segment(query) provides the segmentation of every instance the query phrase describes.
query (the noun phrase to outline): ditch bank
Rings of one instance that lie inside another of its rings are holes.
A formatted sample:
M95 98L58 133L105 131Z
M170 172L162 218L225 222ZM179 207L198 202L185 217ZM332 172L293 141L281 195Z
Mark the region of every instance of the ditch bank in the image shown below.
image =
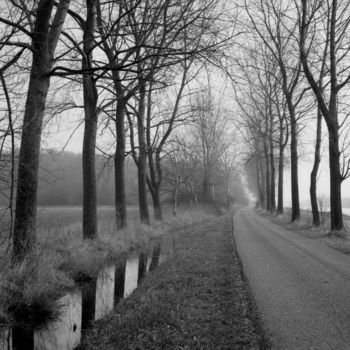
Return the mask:
M261 342L260 332L254 317L247 286L242 277L242 270L235 249L232 233L232 223L230 215L210 220L179 230L173 255L148 277L128 298L121 301L110 315L94 323L80 345L80 349L129 349L258 349Z
M212 216L201 211L191 211L183 214L172 220L150 227L140 227L139 235L133 235L135 244L128 245L126 240L120 242L122 236L131 232L120 232L109 239L110 245L104 241L79 241L78 237L69 247L57 243L56 251L42 247L38 249L44 254L39 254L40 259L34 259L8 270L3 273L0 285L0 350L4 349L69 350L75 349L79 344L83 335L87 334L92 321L106 316L121 299L129 296L147 274L154 269L172 254L175 234L185 227ZM64 257L53 262L45 260L46 256L55 257L58 253ZM57 274L62 275L64 279L56 279ZM62 231L58 241L62 240Z
M17 321L11 326L0 326L0 350L71 350L76 349L84 335L88 333L91 326L91 322L102 318L110 313L118 302L131 294L148 274L169 258L173 254L174 246L173 236L168 234L154 240L149 244L148 249L135 250L120 257L117 264L111 264L102 268L95 277L85 276L81 282L81 286L74 289L52 303L51 308L58 311L42 316L42 323L32 318L38 319L43 310L38 307L36 311L34 305L18 305L14 311L17 315Z

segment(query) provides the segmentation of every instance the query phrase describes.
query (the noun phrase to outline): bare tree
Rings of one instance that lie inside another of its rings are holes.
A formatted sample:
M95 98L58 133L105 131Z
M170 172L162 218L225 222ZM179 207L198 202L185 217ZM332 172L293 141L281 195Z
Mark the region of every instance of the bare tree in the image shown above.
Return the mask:
M237 145L233 141L228 148L226 148L223 152L221 156L221 161L224 171L226 183L226 209L229 210L231 206L233 198L232 188L231 183L231 179L233 175L235 169L238 163L237 159L238 157L238 150ZM238 139L236 135L232 135L236 143Z
M4 220L6 224L2 225L4 231L7 224L8 231L2 232L0 246L3 242L8 244L13 232L14 211L15 179L16 157L15 143L18 136L18 130L16 130L16 118L13 106L13 98L12 96L15 82L8 76L8 71L15 69L17 69L13 67L20 58L24 51L24 49L19 49L13 57L8 57L8 53L6 53L6 63L0 67L0 81L3 94L0 95L4 97L4 101L1 98L0 103L5 102L4 105L6 106L0 113L0 161L0 186L2 198L7 198L5 206L0 211L0 223Z
M173 203L173 209L177 207L178 198L192 206L197 206L198 202L204 202L213 204L217 207L229 207L235 200L239 202L244 196L240 190L242 189L241 178L236 170L238 165L237 140L231 129L230 112L217 104L211 96L211 109L204 109L201 101L200 109L195 116L193 123L188 123L178 128L172 138L172 142L167 147L168 154L164 161L164 179L165 185L163 191L171 194L171 199ZM208 193L203 194L203 182L206 186L205 181L209 184ZM207 93L200 93L200 100L196 99L195 106L199 108L198 104ZM206 118L202 122L200 118Z
M173 215L176 216L178 212L178 201L179 193L187 192L187 189L190 188L189 194L191 206L195 205L196 206L198 202L197 192L195 189L195 183L198 178L199 163L198 163L193 159L193 155L181 138L175 137L168 147L168 153L163 165L164 171L164 183L163 194L170 194L171 198Z
M115 156L116 204L117 227L123 227L126 223L126 211L124 182L125 136L125 130L124 119L125 109L131 98L138 106L136 115L138 122L138 150L137 165L139 170L139 183L140 187L139 196L141 221L148 223L149 219L147 204L147 193L146 174L147 155L146 140L144 131L147 106L146 95L149 88L148 84L154 80L159 69L179 61L179 53L183 54L183 48L179 43L178 39L181 35L181 26L186 26L188 17L193 19L194 8L193 6L194 0L185 6L180 1L174 0L149 2L142 0L122 1L114 5L98 6L99 29L102 37L102 46L107 55L110 64L113 68L112 76L117 104L116 110L118 114L115 119L116 127L117 144ZM129 67L125 73L125 66Z
M242 79L245 83L240 90L240 95L236 94L236 99L241 111L240 123L246 129L243 134L251 150L248 155L248 163L255 158L256 170L259 175L257 183L259 191L261 187L262 172L264 172L264 196L259 195L259 199L263 197L266 210L274 212L276 208L276 198L275 194L276 180L275 159L276 135L279 130L276 125L276 116L279 106L275 96L279 86L279 82L276 78L273 67L273 61L269 60L268 52L264 55L258 55L256 50L249 49L246 56L250 59L248 67L241 64ZM260 166L263 161L264 167Z
M128 3L122 2L102 5L99 1L97 7L97 12L98 28L102 41L101 46L107 57L111 71L111 79L113 83L114 92L116 100L115 116L114 120L116 133L116 146L114 156L115 190L116 226L120 229L127 226L127 222L125 180L125 155L126 151L125 138L125 111L126 105L130 99L136 92L138 88L125 70L125 66L130 65L131 70L133 67L133 63L132 59L136 49L135 45L127 44L128 40L126 19L128 14L136 9L142 2L141 0Z
M294 9L292 1L281 2L276 0L269 2L262 2L258 1L254 2L254 7L245 3L245 7L255 32L269 51L274 60L278 64L281 77L281 84L288 108L290 124L291 177L292 213L292 221L300 219L299 187L298 180L298 120L297 109L300 104L305 91L300 91L301 87L301 62L299 58L294 55L296 44L294 34L297 28L297 24L292 15Z
M35 15L34 25L29 29L20 26L21 32L31 39L31 45L15 43L19 46L30 48L32 52L32 61L22 132L21 144L19 158L17 187L16 210L13 240L13 261L21 261L34 247L36 236L36 210L38 179L38 170L42 124L50 82L50 72L53 66L55 49L66 17L70 0L61 0L54 13L54 0L40 0L37 5ZM7 21L7 25L19 27ZM6 23L6 19L2 17L1 21Z
M222 55L220 49L227 44L227 38L222 39L216 23L220 15L215 12L217 1L200 1L192 0L186 3L176 0L170 0L161 4L156 3L152 4L148 3L138 11L128 13L128 17L131 24L131 31L136 48L135 53L138 90L134 100L134 112L137 122L137 144L138 154L133 153L139 172L139 205L141 222L149 223L149 216L147 202L147 136L145 132L147 128L147 112L150 107L146 96L148 91L152 90L156 83L162 83L162 75L158 73L168 66L172 66L186 60L189 62L193 61L193 57L198 60L204 60L209 61L209 55L213 61ZM171 119L169 132L161 145L161 149L172 129ZM149 18L152 13L152 20L144 22L145 12ZM215 48L217 53L213 54Z
M96 0L86 0L86 20L83 26L83 53L82 60L83 82L83 96L85 117L83 147L83 237L91 239L97 237L97 195L95 155L97 128L97 112L98 94L96 84L96 79L91 71L93 67L93 54L96 25Z
M276 88L275 93L275 98L274 98L278 119L278 144L279 150L278 155L278 184L277 214L282 214L284 211L284 197L283 193L284 189L284 175L285 153L285 149L288 143L289 135L288 121L286 116L287 112L287 108L285 98L279 92L281 90Z
M230 138L228 124L227 112L223 108L214 98L211 89L208 91L197 95L194 104L195 116L195 120L191 129L192 138L188 141L188 145L196 155L200 162L202 170L202 177L201 181L202 193L202 199L211 201L215 200L215 193L217 173L222 155L227 151L233 141Z
M269 190L270 178L269 158L267 156L268 150L266 146L266 119L261 109L261 106L251 88L249 88L248 92L244 91L241 96L236 95L236 100L240 109L239 118L237 121L238 127L248 148L243 154L245 157L245 167L250 179L253 177L253 181L250 181L250 184L254 183L253 187L256 188L258 200L257 205L261 208L269 210L270 206L269 202L270 194Z
M349 51L347 29L350 23L349 14L350 6L348 2L335 0L326 2L318 1L307 2L302 0L298 8L300 16L299 26L300 30L300 55L305 75L317 99L319 107L326 122L329 136L329 157L330 179L331 230L342 230L344 226L343 221L341 197L341 182L350 174L347 166L342 173L340 162L341 152L339 142L340 133L339 132L341 125L339 121L339 105L342 99L341 90L346 86L350 79L349 66L347 59L347 55ZM327 71L325 75L328 79L328 83L322 84L322 67L327 59ZM319 59L318 51L321 46L323 59ZM314 40L315 36L321 40Z
M167 142L175 128L186 122L189 110L181 103L184 97L184 90L191 80L196 76L197 70L191 76L190 71L194 59L193 57L188 60L185 60L179 64L179 67L175 67L175 73L183 73L179 83L174 84L177 89L175 90L174 101L169 107L169 99L167 109L162 109L157 113L152 109L153 105L152 96L154 92L151 86L148 93L146 127L146 133L149 173L147 176L147 182L152 198L155 220L163 220L161 204L161 188L163 179L162 160ZM158 98L166 98L167 95L160 93ZM171 87L170 85L167 90Z

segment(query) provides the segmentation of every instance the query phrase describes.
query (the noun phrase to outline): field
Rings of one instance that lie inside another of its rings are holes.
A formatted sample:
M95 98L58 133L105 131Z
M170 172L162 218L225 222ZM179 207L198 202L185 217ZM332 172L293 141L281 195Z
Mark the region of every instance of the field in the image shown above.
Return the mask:
M287 229L303 235L308 238L316 240L323 244L327 245L345 254L350 254L350 215L343 215L344 226L346 228L340 232L330 232L330 213L328 212L321 213L321 220L322 224L318 227L312 227L312 214L310 210L301 210L301 218L299 221L291 223L290 220L290 209L285 210L285 214L276 216L267 213L262 210L258 212L262 215L266 216L271 220Z
M37 218L37 241L39 252L44 247L47 249L65 249L75 242L82 241L82 207L78 206L64 207L66 206L54 206L50 207L38 207ZM129 227L127 231L116 231L114 221L114 208L107 206L98 207L98 224L99 238L104 239L112 237L119 239L127 244L131 240L135 240L136 227L138 222L138 214L136 206L128 208ZM4 216L0 222L0 230L2 234L2 267L8 259L9 244L7 239L8 235L8 225Z
M37 239L39 247L42 245L54 245L58 246L62 249L71 242L82 239L82 207L78 206L51 206L49 207L38 207L37 216ZM126 244L133 240L137 240L137 233L140 229L138 214L138 209L135 205L127 208L128 218L128 229L118 232L115 228L115 214L114 207L110 206L100 206L98 209L98 230L100 239L104 239L112 237L118 238ZM2 232L2 237L6 246L5 238L8 237L6 218L2 218L0 222L0 232Z

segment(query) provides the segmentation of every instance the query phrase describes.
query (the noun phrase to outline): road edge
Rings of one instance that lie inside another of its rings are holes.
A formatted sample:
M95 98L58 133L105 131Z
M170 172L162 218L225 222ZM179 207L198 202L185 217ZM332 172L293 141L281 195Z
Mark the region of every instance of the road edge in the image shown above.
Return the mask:
M234 233L235 226L234 225L234 218L235 214L233 214L231 218L231 232L233 243L233 254L236 255L240 271L241 279L247 292L248 305L248 309L250 313L250 318L254 325L256 333L258 337L258 344L260 350L270 350L271 346L270 342L264 327L260 312L259 312L257 304L250 286L249 281L244 272L243 263L238 252L236 241Z

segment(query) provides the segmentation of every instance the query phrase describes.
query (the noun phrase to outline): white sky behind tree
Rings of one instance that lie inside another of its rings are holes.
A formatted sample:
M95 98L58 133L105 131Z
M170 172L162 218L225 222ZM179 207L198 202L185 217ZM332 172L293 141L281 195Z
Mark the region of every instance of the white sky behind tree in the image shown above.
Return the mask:
M67 151L75 153L81 153L82 149L83 131L83 124L81 123L83 116L83 110L76 109L64 113L61 117L55 119L49 123L45 129L42 144L44 149L52 148L60 151L64 149ZM309 190L310 182L310 174L313 164L314 141L315 135L315 119L310 118L304 122L305 128L301 131L299 142L299 184L301 208L310 208ZM221 73L212 73L210 82L213 92L216 96L227 109L232 110L232 119L238 114L235 110L234 95L232 89ZM328 155L328 139L325 125L323 122L322 152L322 156L318 178L318 195L327 198L329 197L329 182ZM290 190L290 169L286 161L284 180L284 198L286 207L290 206L291 199ZM350 179L346 179L343 183L342 188L342 198L350 197ZM98 144L107 144L112 141L108 135L106 140L100 138ZM287 147L286 152L287 159L289 156L289 150Z

